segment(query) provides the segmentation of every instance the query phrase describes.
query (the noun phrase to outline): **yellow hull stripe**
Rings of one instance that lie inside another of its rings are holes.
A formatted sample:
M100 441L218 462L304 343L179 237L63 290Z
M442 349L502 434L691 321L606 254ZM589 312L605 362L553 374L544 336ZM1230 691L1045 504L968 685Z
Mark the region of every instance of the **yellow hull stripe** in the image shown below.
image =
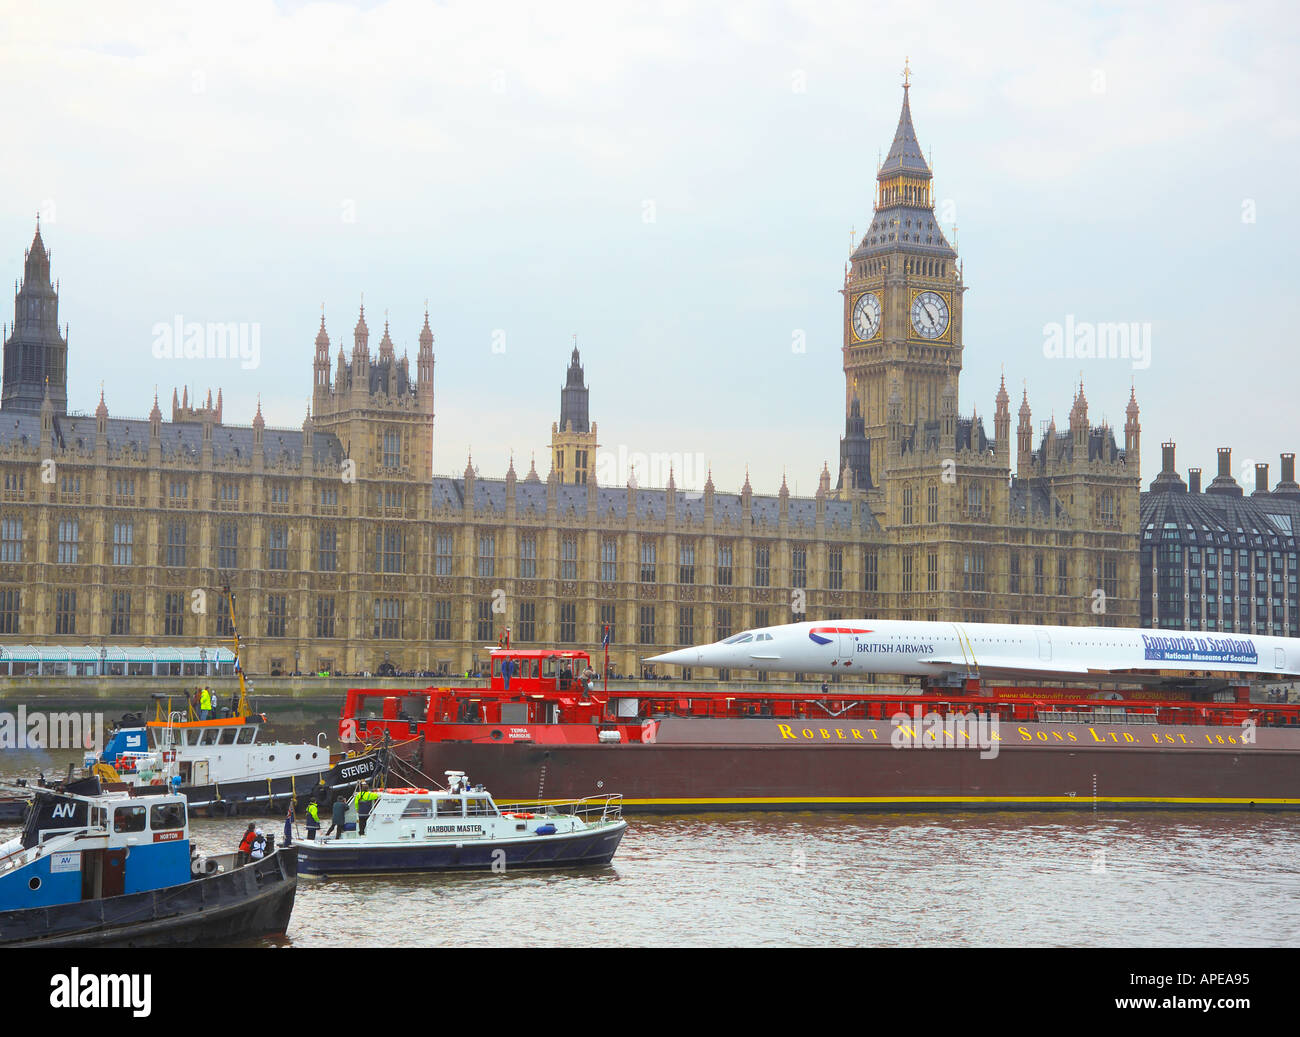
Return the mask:
M623 798L624 806L647 805L731 805L802 804L988 803L1055 803L1085 805L1092 803L1162 803L1188 805L1223 804L1247 805L1251 804L1300 805L1300 798L1242 797L1160 797L1140 796L1126 797L1104 796L1093 797L1085 794L1076 796L966 796L962 795L857 797L850 796L806 797L795 796L781 797L657 798L643 799ZM511 800L512 805L549 805L572 802L571 798L560 800Z

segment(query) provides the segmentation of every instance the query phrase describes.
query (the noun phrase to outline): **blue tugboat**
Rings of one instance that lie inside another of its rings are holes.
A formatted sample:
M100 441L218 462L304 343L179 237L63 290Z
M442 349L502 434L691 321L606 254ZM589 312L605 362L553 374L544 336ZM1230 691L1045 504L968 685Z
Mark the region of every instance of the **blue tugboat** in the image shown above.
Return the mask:
M621 817L621 796L611 795L543 806L499 807L481 786L471 788L462 772L448 772L449 789L400 788L377 790L363 831L347 830L335 837L295 843L301 874L316 876L436 871L509 871L517 869L546 869L610 864L628 825ZM357 816L349 810L349 822Z
M292 849L270 849L265 857L244 864L231 854L200 858L190 843L186 797L176 793L137 795L131 789L103 793L94 778L61 790L38 788L21 836L0 846L0 946L37 947L148 947L232 943L285 932L296 892L296 857Z

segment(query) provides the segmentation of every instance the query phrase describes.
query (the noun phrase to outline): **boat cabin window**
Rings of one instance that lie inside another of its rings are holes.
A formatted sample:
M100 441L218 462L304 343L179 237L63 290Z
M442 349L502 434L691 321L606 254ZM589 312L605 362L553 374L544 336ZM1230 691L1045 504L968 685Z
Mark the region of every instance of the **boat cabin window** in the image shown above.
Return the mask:
M248 726L246 725L238 730L238 735L235 743L243 745L253 743L257 728L254 726Z
M481 797L473 797L466 799L467 815L472 817L491 816L495 815L495 811L492 807L490 799Z
M428 818L433 816L432 800L428 798L414 798L407 801L401 817L406 818Z
M141 832L145 830L146 816L146 809L143 805L119 807L114 810L114 819L113 832L118 833L130 833Z
M217 744L219 731L216 728L212 729L203 730L200 734L198 745L213 745Z
M226 745L235 744L237 735L239 732L237 728L233 727L228 727L220 730L220 744Z
M462 816L462 801L457 798L449 798L437 800L437 817L441 818L446 817L458 817Z
M150 809L149 826L152 831L161 831L183 829L185 824L185 809L183 804L177 803L153 805Z

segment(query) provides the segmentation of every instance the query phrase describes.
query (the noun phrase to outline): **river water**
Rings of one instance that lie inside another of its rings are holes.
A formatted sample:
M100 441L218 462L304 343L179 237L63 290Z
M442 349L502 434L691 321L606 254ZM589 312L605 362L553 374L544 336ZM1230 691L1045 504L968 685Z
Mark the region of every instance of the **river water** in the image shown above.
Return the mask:
M1300 946L1300 815L1273 813L1077 813L843 814L804 812L632 817L620 850L610 867L564 872L301 879L286 944L306 947L715 946ZM62 774L79 753L0 751L0 779ZM190 832L202 852L234 850L247 818L193 820ZM260 822L280 839L283 822L267 819ZM0 828L0 842L16 831Z

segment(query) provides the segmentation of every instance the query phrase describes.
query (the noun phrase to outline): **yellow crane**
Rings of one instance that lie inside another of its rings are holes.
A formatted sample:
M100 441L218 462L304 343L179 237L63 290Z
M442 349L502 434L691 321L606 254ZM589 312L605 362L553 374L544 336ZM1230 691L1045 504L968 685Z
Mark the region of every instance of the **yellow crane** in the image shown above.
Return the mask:
M247 689L242 662L240 655L240 640L237 627L235 623L235 600L233 592L228 583L223 586L222 591L226 598L230 620L236 672L239 684L239 698L237 710L237 715L243 717L249 717L252 711L247 696Z

